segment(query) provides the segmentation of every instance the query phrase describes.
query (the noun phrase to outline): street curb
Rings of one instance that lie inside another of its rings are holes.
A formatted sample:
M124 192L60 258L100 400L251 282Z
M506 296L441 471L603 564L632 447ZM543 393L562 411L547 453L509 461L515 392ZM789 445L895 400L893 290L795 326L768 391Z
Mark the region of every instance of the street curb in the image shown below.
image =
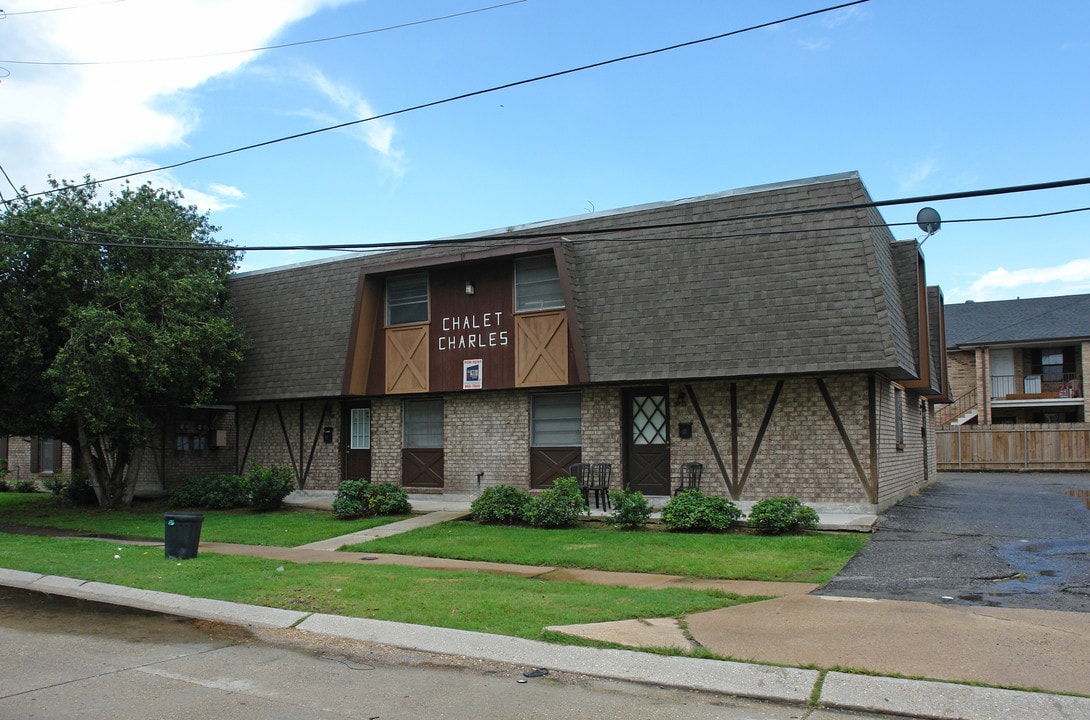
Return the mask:
M1019 691L945 683L829 672L822 686L821 697L822 704L829 707L904 715L917 718L934 718L938 720L986 720L1078 718L1090 718L1090 698Z
M453 655L628 681L662 685L797 704L806 704L819 675L819 671L672 656L664 656L634 651L557 645L538 641L467 631L404 624L386 621L316 614L297 625L298 629L402 648Z
M815 670L651 654L637 651L566 646L507 636L370 619L300 612L164 593L76 579L0 568L0 586L20 589L198 619L212 620L246 627L287 628L406 649L472 658L632 682L667 686L807 706L821 673ZM828 672L821 685L819 704L825 708L878 712L939 720L996 720L1071 717L1090 717L1090 698L979 687L950 683Z

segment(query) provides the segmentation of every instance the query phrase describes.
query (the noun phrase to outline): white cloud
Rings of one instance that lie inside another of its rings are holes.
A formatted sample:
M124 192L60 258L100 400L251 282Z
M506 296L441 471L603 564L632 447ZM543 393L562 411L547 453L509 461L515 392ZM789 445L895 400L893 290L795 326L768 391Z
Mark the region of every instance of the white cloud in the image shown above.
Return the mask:
M376 114L369 102L355 89L347 85L333 81L319 70L312 68L301 75L301 79L333 104L339 117L326 116L325 122L333 124L368 118ZM395 124L388 120L374 120L351 126L345 129L382 156L388 169L398 176L403 174L403 152L394 148L393 141L396 134Z
M899 188L902 193L914 190L927 181L938 169L939 165L938 161L932 158L928 158L920 161L898 174L897 179Z
M324 8L342 4L347 0L176 0L168 5L156 2L106 3L58 12L17 15L21 7L4 6L9 14L0 25L0 42L10 75L0 86L0 128L5 138L4 166L16 184L25 184L32 192L44 188L47 175L76 181L84 176L107 177L153 166L141 156L182 145L201 120L200 108L194 104L190 91L215 77L230 73L257 58L257 53L229 54L168 62L147 62L155 59L189 57L269 45L284 28ZM116 63L91 65L21 65L10 61Z
M969 299L978 301L1073 294L1090 292L1090 258L1080 258L1057 266L1038 268L1027 268L1011 271L1001 267L983 274L967 287L954 289L950 294L949 301L958 302Z

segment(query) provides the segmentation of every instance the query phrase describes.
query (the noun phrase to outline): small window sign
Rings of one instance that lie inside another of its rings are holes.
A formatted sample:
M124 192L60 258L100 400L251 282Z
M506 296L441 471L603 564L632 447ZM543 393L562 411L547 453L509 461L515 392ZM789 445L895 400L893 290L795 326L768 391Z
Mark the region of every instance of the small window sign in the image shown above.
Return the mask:
M483 359L474 359L472 360L464 360L463 365L463 390L482 389L483 375Z

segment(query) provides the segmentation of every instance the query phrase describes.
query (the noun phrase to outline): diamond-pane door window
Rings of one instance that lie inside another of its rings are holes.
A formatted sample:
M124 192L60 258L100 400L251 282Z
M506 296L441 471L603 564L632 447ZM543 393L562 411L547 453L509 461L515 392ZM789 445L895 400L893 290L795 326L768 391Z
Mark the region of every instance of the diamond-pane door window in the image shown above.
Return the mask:
M632 420L633 443L637 445L647 445L666 444L667 440L666 396L662 395L633 397Z

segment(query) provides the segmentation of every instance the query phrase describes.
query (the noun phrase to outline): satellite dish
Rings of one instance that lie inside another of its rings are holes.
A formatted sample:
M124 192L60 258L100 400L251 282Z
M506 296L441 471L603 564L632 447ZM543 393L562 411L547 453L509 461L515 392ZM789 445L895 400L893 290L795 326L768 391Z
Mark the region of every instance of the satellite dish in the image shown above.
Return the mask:
M924 207L918 212L916 220L919 228L930 236L939 230L941 226L941 219L937 211L930 207Z

